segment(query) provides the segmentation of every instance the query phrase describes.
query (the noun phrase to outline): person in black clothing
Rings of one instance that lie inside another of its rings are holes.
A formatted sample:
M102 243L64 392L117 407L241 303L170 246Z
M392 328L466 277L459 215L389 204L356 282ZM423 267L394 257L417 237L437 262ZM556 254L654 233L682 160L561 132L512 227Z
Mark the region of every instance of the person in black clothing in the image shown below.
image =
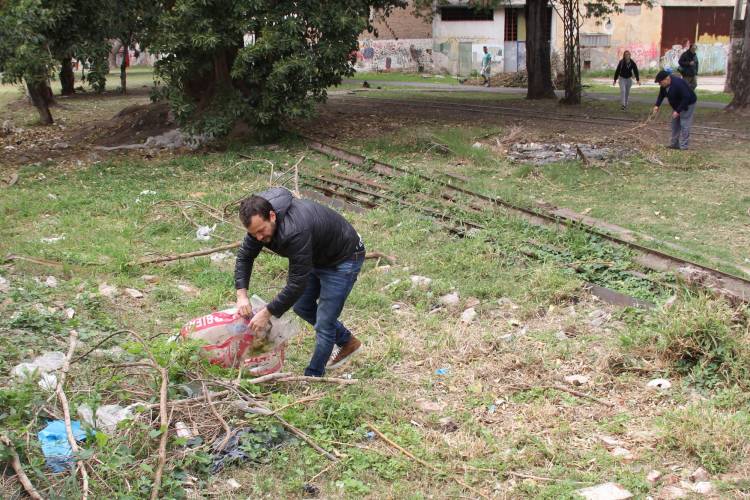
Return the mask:
M623 111L627 108L630 90L632 85L632 80L634 76L639 86L640 84L638 68L635 62L632 60L630 52L626 50L623 54L623 58L618 62L614 76L613 87L619 81L621 101L621 107Z
M693 43L680 57L678 61L680 73L692 90L695 90L697 86L698 65L699 66L697 55L697 46Z
M241 201L239 214L241 222L248 232L239 248L234 273L238 312L246 317L253 314L247 293L254 262L264 246L289 260L287 284L266 307L252 316L249 327L257 333L265 331L271 316L279 317L292 307L296 314L315 327L316 335L316 347L304 375L321 377L327 368L336 368L348 360L362 345L338 319L346 300L356 281L365 257L365 247L359 235L349 222L332 209L308 200L296 199L286 188L273 188ZM337 353L333 355L334 345L338 347Z
M665 96L673 109L671 127L672 131L669 149L688 150L690 129L692 125L697 100L697 96L684 79L677 77L672 77L669 72L662 70L656 75L655 82L660 85L660 91L653 112L654 116L658 112Z

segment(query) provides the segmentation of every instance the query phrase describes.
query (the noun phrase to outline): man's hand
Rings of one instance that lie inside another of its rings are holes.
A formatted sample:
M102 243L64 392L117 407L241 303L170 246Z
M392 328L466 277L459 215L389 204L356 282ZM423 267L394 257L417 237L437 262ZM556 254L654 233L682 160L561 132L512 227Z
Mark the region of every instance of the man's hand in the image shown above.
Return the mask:
M617 82L617 80L615 80L612 85L615 86Z
M270 320L271 314L265 306L263 309L253 316L250 322L249 326L252 331L257 335L263 333L266 329Z
M672 118L676 119L680 117L680 113L676 111L673 111L672 116Z
M640 87L641 83L638 79L637 83Z
M249 300L247 296L246 290L237 290L237 301L236 306L238 314L244 317L250 317L252 314L252 309Z
M654 106L652 112L653 115L657 114L659 110L659 106Z

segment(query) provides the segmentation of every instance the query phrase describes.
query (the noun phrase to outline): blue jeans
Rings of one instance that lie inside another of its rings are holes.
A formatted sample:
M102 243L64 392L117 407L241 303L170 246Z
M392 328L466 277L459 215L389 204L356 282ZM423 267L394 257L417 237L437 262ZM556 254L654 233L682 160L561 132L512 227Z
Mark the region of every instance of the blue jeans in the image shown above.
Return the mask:
M365 251L357 253L333 267L317 267L310 273L306 287L302 295L293 306L294 312L304 320L315 327L316 335L316 345L311 361L305 371L306 376L322 376L325 372L325 367L332 353L334 345L343 346L351 339L351 333L338 319L346 300L356 281L364 261Z

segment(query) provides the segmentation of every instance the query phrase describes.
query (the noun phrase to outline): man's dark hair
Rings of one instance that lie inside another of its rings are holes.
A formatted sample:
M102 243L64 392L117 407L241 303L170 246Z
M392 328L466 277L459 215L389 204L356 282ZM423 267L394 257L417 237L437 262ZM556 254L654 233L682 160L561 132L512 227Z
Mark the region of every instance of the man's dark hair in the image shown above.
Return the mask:
M240 205L239 214L240 220L244 228L246 228L250 225L251 217L258 215L264 220L269 220L271 212L273 208L269 201L256 195L243 199Z

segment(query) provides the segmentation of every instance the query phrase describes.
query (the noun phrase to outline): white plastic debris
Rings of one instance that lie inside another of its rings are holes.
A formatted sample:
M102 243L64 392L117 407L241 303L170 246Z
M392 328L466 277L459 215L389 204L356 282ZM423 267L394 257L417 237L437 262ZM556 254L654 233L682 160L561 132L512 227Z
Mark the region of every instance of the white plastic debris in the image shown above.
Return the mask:
M39 381L38 386L44 390L50 392L55 391L58 381L56 375L49 373L42 373Z
M0 293L7 293L10 289L10 285L9 281L5 278L1 276L0 277Z
M207 241L211 239L211 234L216 228L216 223L212 226L199 226L196 232L196 239L200 241Z
M44 283L47 287L54 288L58 286L58 280L53 276L47 276Z
M691 490L696 493L703 495L708 495L714 493L714 488L711 482L707 481L700 481L691 486Z
M91 427L94 427L94 420L93 411L90 406L84 403L78 406L77 413L80 420L84 422Z
M428 289L431 285L432 279L424 276L412 275L410 278L413 286L418 287L422 289Z
M42 237L40 241L43 243L50 244L65 240L65 235L61 235L59 236L54 236L43 238Z
M101 283L98 288L100 296L101 295L109 298L113 298L117 293L117 289L115 286L109 285L106 283Z
M152 195L156 195L157 193L156 191L150 190L147 189L140 192L140 196Z
M41 374L48 373L58 370L63 366L65 359L65 353L57 351L54 351L45 353L29 362L20 363L13 368L11 372L13 376L22 380L27 380L36 372Z
M443 403L436 402L424 400L419 400L421 401L417 401L417 407L424 412L429 413L433 413L442 411L445 407L445 404Z
M107 432L113 432L116 428L118 423L131 417L132 415L132 411L130 407L123 407L119 405L105 405L98 408L96 412L96 427Z
M483 146L481 142L476 142L471 146L475 149L481 149Z
M66 308L64 311L65 317L68 319L73 319L76 313L75 309L71 308Z
M608 448L612 448L617 447L622 445L621 441L609 436L603 435L601 435L597 438Z
M477 315L476 310L473 308L468 308L463 312L461 316L461 320L462 322L467 324L471 323L476 319Z
M579 386L585 385L589 382L589 378L583 375L575 374L576 375L571 375L564 377L564 381L570 385Z
M627 490L617 483L610 482L594 486L577 490L576 493L588 500L623 500L633 497L632 493Z
M460 298L458 292L452 292L447 294L440 297L439 299L439 303L444 306L449 308L453 307L457 307L460 301Z
M193 436L192 432L184 422L179 421L175 423L175 430L178 436L178 437L188 439L192 438Z
M654 483L658 481L662 476L661 472L657 470L652 470L647 474L646 478L649 483Z
M633 460L635 457L633 453L629 450L625 448L617 446L610 452L614 457L621 458L627 461Z
M215 263L219 263L232 258L234 257L234 254L228 251L223 251L225 252L220 252L214 253L210 255L210 260Z
M241 488L241 484L233 478L231 478L227 480L227 485L230 489L235 490Z
M655 390L666 390L671 388L671 383L668 379L658 378L652 380L647 383L647 388Z
M131 298L135 299L139 299L144 297L144 294L140 291L136 289L132 288L126 288L125 291Z

